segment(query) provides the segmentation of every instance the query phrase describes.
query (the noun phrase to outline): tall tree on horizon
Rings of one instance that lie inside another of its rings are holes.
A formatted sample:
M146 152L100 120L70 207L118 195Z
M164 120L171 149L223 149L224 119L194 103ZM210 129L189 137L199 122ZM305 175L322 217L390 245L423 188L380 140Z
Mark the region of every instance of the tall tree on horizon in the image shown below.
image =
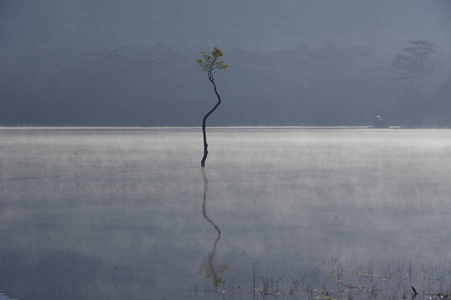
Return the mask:
M409 83L405 93L400 97L405 101L398 105L398 114L405 126L417 126L421 123L422 115L421 103L423 102L425 97L424 92L425 80L433 75L432 67L428 61L430 54L434 53L433 44L427 41L421 40L411 40L408 47L403 49L404 53L396 56L390 65L400 70L398 79L405 80L407 79Z
M201 50L202 58L197 60L198 65L202 68L202 70L207 72L208 79L212 84L216 95L218 100L216 104L203 118L202 126L203 134L203 140L204 150L203 157L201 161L201 167L204 168L208 153L208 146L206 134L206 122L208 118L217 108L221 103L221 98L217 90L214 78L214 74L215 70L225 70L229 67L225 62L219 59L225 54L218 47L214 47L214 48L211 54Z
M421 40L411 40L409 43L409 47L402 49L408 54L401 54L396 56L390 65L401 70L397 79L409 79L410 97L416 99L424 97L424 84L426 79L432 75L432 68L428 61L429 55L434 53L433 44L427 41ZM418 88L416 88L415 82L418 82Z
M420 95L423 96L424 90L424 82L426 78L431 76L433 72L431 66L428 61L428 58L430 54L434 53L433 44L426 41L420 40L416 41L412 40L408 42L412 45L404 49L407 52L414 58L417 66L420 88Z

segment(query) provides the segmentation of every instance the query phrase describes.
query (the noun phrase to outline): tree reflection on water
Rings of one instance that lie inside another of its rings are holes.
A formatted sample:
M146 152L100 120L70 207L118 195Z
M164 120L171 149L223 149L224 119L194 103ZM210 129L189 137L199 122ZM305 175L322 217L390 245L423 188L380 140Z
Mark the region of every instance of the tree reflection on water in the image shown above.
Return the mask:
M207 263L202 264L198 272L199 276L204 280L212 280L214 288L217 289L225 282L222 276L228 268L228 264L223 264L215 265L214 260L215 260L216 252L217 245L221 237L221 231L218 226L214 223L212 219L208 217L206 207L207 197L208 183L208 179L205 170L205 168L201 168L204 181L204 186L202 208L202 212L205 219L214 228L217 233L217 236L213 245L213 249L209 252Z

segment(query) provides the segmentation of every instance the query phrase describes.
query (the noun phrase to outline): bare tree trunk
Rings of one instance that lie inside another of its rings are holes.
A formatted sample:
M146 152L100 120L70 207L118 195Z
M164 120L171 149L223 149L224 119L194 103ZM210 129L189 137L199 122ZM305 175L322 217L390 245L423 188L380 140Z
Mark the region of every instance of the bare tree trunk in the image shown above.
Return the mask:
M214 107L204 116L202 126L203 136L204 152L203 157L201 161L201 168L205 167L205 162L207 158L208 152L208 146L206 132L206 123L207 119L217 108L221 103L221 98L218 92L217 93L217 88L214 81L213 74L209 71L208 77L210 81L213 85L215 94L216 94L218 101Z

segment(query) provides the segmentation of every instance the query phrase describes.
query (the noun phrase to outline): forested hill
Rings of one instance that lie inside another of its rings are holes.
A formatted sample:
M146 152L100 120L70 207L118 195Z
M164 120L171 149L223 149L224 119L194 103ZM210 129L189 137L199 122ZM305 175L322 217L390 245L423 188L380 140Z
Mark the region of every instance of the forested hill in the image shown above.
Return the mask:
M449 49L451 38L451 6L448 1L386 0L377 1L245 0L216 1L148 0L111 1L65 0L0 0L0 125L199 126L203 115L215 101L207 77L194 65L200 50L210 51L215 45L224 50L229 69L215 75L224 103L211 120L211 125L365 125L371 123L375 115L381 115L393 125L430 126L449 126L451 122L449 73L451 63ZM426 81L422 101L411 106L403 97L407 82L395 80L397 72L390 65L394 57L402 52L409 40L427 40L435 45L435 54L430 58L434 75Z

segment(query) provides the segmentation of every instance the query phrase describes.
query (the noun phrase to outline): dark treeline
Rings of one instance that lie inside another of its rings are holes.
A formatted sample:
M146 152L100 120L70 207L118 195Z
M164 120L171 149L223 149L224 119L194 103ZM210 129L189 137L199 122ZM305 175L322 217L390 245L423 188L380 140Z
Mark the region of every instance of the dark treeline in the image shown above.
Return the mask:
M224 102L211 121L211 125L370 125L378 114L390 125L415 126L451 126L451 81L448 77L449 54L442 50L444 44L438 44L430 60L434 76L427 77L421 99L412 103L406 95L407 82L396 79L396 70L390 66L394 58L414 38L426 36L429 28L415 27L424 34L409 36L388 26L388 20L404 9L400 3L387 12L369 2L350 11L333 1L336 10L362 14L340 23L331 10L316 23L311 11L322 7L317 2L284 0L277 2L245 0L235 14L236 1L202 6L198 9L182 1L118 1L115 7L106 6L107 1L64 0L22 1L3 0L0 4L0 125L72 126L199 126L205 111L215 100L202 72L195 65L200 50L210 51L216 45L225 51L224 59L230 66L228 70L217 75L216 80ZM389 45L363 38L369 31L376 37L388 31L399 41ZM347 34L354 27L350 19L362 23L362 32ZM364 15L377 10L381 14L369 19ZM417 5L417 12L425 8Z
M125 126L198 126L205 109L213 102L209 88L205 83L204 75L195 65L196 53L146 46L131 46L114 49L94 48L84 44L76 44L59 47L44 47L12 58L9 63L4 63L0 71L0 89L1 99L0 120L3 125L64 125ZM217 81L224 98L224 105L214 118L213 125L366 125L371 123L375 115L383 116L393 125L405 125L413 113L420 113L422 117L413 126L432 125L449 126L450 83L444 84L422 105L414 107L401 99L403 84L394 80L394 73L388 61L382 60L369 48L356 46L341 48L328 44L317 48L301 47L291 50L260 53L239 49L230 50L225 56L231 68L217 76Z

